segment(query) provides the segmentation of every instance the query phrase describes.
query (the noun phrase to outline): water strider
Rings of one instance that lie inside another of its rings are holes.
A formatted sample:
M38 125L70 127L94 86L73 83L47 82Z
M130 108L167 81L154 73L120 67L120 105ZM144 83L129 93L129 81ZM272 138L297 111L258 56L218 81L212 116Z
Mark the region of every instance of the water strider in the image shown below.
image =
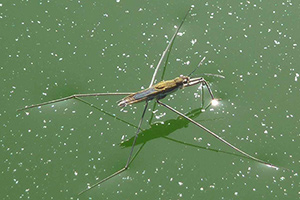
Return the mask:
M209 85L204 78L200 77L196 78L192 78L190 77L193 73L204 61L205 57L201 60L197 68L191 73L187 76L182 75L172 80L162 81L154 85L155 78L159 68L162 62L173 43L180 29L191 10L190 8L182 20L180 25L177 28L169 43L163 53L157 65L153 75L152 79L148 88L144 90L138 92L132 93L128 92L106 93L79 94L72 95L67 97L46 102L40 104L36 104L20 109L21 110L25 110L30 108L37 107L58 102L63 101L70 99L80 99L80 97L97 96L124 95L128 95L119 101L118 104L120 107L124 107L128 105L144 101L145 102L145 106L140 119L128 159L124 167L118 171L103 179L79 193L79 195L83 193L113 177L121 173L127 169L132 160L132 155L143 120L146 110L148 106L148 101L154 100L160 105L183 117L212 135L213 136L248 158L267 165L271 167L278 168L271 164L259 159L246 153L225 140L210 130L194 120L182 113L176 110L170 106L160 101L164 98L169 94L172 93L179 89L183 89L185 87L201 84L206 86L211 97L211 104L215 105L218 100L214 98L213 92L211 90Z

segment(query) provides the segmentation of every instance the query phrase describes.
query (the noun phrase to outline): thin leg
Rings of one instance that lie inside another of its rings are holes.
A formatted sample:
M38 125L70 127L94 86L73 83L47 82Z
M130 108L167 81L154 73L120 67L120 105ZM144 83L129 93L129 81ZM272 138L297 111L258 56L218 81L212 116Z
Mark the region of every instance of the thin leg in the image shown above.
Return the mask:
M140 128L142 124L143 119L148 106L148 101L146 101L145 107L143 111L142 116L140 120L136 134L131 148L130 154L127 161L126 166L125 164L125 169L127 169L130 163L132 155L136 141L137 140L140 129Z
M19 111L26 110L32 108L46 105L63 101L71 99L78 97L84 97L97 96L101 96L118 95L129 95L133 93L125 92L121 92L119 93L99 93L83 94L76 94L66 97L49 101L42 103L38 104L34 104L30 106L27 106L23 108L16 110Z
M151 108L152 112L149 120L149 125L151 126L154 115L154 111L156 107L157 103L155 101L153 104L152 110Z
M104 182L117 175L121 173L127 169L131 161L132 156L134 148L136 141L137 140L141 125L142 125L143 119L148 106L148 103L147 100L143 111L142 116L139 122L135 137L131 149L128 159L125 166L123 168L109 176L96 183L84 190L79 193L78 195L80 195L93 188Z
M171 50L169 52L168 50L172 48L174 41L177 35L185 20L189 12L191 11L192 7L187 11L187 12L180 24L176 30L169 43L166 48L162 54L162 55L157 65L152 78L151 82L149 86L150 87L154 84L155 78L157 74L159 68L163 60L166 55L167 51L168 52L166 61L165 66L165 67L162 74L161 79L162 80L164 76L166 67L169 57ZM154 115L152 112L150 119L149 120L149 124L151 125ZM154 111L156 107L156 103L154 103L153 106L152 111Z
M111 117L128 125L135 128L138 128L138 126L129 122L118 117L117 116L110 113L104 110L99 108L93 104L89 102L78 97L73 98L77 100L78 100L86 104L102 113L106 114L106 115ZM143 131L142 128L141 130Z
M213 101L214 99L213 93L209 85L205 79L204 79L200 82L203 82L206 86L212 99Z
M201 88L201 107L205 106L204 105L204 93L203 86L202 82L200 86Z
M162 54L162 55L157 65L155 70L151 81L149 87L151 87L153 85L156 75L161 64L167 52L172 45L176 37L178 32L183 24L189 12L191 11L192 7L187 11L187 12L180 24L176 30L169 43L166 48Z
M170 106L166 104L161 102L162 101L157 100L158 104L159 104L167 108L172 111L188 120L212 135L213 136L222 142L226 144L233 149L244 155L244 156L248 158L267 165L273 166L275 166L270 163L267 162L259 159L248 154L231 144L219 136L215 133L205 127L199 123L195 121L187 116L176 110Z

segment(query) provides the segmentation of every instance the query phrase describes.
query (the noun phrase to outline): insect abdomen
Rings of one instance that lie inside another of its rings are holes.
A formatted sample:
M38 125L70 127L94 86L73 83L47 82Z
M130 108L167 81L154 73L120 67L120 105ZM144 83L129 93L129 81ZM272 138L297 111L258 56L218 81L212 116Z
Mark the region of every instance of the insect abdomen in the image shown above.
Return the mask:
M155 93L155 89L153 88L148 88L148 89L132 94L124 98L119 101L118 106L123 107L128 106L126 105L131 104L139 102L146 100L152 100L154 97L154 95L151 95Z

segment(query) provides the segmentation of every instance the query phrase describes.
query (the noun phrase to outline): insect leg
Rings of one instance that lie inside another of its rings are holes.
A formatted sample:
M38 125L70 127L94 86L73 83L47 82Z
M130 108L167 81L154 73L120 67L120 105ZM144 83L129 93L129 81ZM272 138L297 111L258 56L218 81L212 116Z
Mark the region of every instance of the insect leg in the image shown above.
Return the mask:
M212 91L209 85L205 79L201 79L203 80L201 81L207 88L212 100L214 100L215 99Z
M109 176L103 179L96 183L84 190L79 193L78 195L80 195L97 186L102 183L119 174L126 170L131 162L131 160L135 144L139 134L140 130L144 117L146 111L148 106L148 103L147 100L143 111L142 116L139 122L135 137L133 142L129 156L125 166L123 168Z
M144 116L148 106L148 101L146 101L144 110L143 111L142 116L140 120L136 134L131 148L130 154L128 158L127 162L125 166L125 169L127 169L130 163L132 155L136 141L138 137L139 132L141 127Z
M203 85L204 84L200 83L201 97L201 107L205 106L204 105L204 94Z
M121 92L119 93L98 93L82 94L76 94L66 97L49 101L43 103L30 105L23 108L16 110L19 111L26 110L32 108L46 105L63 101L79 97L83 97L98 96L102 96L119 95L129 95L133 93L125 92Z
M94 105L94 104L87 101L78 97L76 97L74 98L82 102L95 109L102 113L104 113L104 114L113 118L128 125L132 127L137 128L138 126L127 121L120 118L115 115L108 112L103 109L100 108Z
M158 100L157 99L157 103L163 106L181 116L188 120L197 126L201 128L216 138L230 147L236 151L240 153L246 157L253 160L258 162L264 164L275 167L275 166L270 163L267 162L259 159L255 157L250 155L236 147L210 130L204 126L197 122L187 116L176 110L170 106Z
M189 12L191 11L192 7L187 11L187 12L180 24L176 30L169 43L166 48L163 52L161 57L157 65L155 70L151 81L149 87L151 87L154 83L156 75L161 64L163 59L164 59L165 56L169 49L172 45L176 37L178 32L183 24Z
M189 12L190 12L192 8L193 7L189 8L189 9L181 22L181 23L176 30L169 43L166 48L163 52L161 57L157 65L152 78L151 82L149 86L150 87L154 84L155 78L157 74L159 68L167 52L168 52L165 65L161 78L162 81L165 73L165 71L166 67L171 50L173 44L176 37L178 33L178 32L183 24ZM151 116L150 115L149 124L151 125L154 115L153 112ZM156 107L156 103L154 103L153 106L152 111L154 111ZM167 50L171 49L170 50L170 51Z

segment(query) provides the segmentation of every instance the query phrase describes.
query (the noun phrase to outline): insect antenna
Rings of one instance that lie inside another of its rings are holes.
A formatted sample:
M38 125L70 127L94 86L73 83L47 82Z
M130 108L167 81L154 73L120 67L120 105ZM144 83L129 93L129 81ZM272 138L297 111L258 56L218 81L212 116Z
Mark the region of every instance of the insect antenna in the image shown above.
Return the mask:
M199 62L198 66L187 76L189 77L201 66L206 57L203 57L203 59Z
M225 76L218 74L205 73L201 74L207 76L212 76L220 78L225 78Z

